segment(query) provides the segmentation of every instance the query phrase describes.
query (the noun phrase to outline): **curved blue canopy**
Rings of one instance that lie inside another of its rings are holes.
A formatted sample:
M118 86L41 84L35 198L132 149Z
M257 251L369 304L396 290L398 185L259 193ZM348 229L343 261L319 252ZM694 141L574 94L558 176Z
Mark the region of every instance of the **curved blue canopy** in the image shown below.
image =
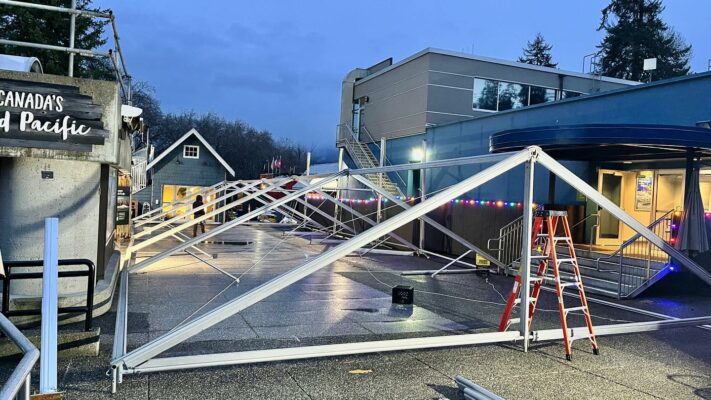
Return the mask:
M623 124L586 124L582 125L547 126L503 131L490 135L490 151L495 153L519 150L528 146L537 145L558 158L572 160L620 161L625 160L656 159L681 159L686 157L690 152L698 156L711 156L711 129L685 126Z

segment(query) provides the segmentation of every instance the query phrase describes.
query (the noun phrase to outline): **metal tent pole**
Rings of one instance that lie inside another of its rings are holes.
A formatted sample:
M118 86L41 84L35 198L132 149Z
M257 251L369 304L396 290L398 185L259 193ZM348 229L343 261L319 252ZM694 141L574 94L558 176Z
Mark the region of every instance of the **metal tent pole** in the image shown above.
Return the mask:
M170 236L186 228L189 228L212 217L212 216L217 215L223 211L231 208L250 200L279 186L285 183L288 179L286 180L282 180L271 184L265 188L251 194L212 211L202 216L195 218L175 227L151 237L146 240L139 243L135 243L127 250L130 252L134 252L153 244L160 240Z
M523 338L523 344L524 352L528 352L529 342L529 314L531 247L531 242L533 215L533 193L535 154L533 158L525 163L523 214L521 245L521 266L520 270L521 278L521 282L519 312L520 317L519 330L520 334Z
M528 148L505 159L465 180L446 189L427 200L387 220L297 267L273 279L178 328L134 350L120 358L112 361L113 365L124 365L129 368L134 368L164 351L235 314L240 311L324 267L372 241L387 234L413 220L422 216L453 199L501 175L532 158L538 148ZM153 258L166 257L182 247L187 247L190 241ZM308 187L280 200L288 199L292 196L297 197L312 189ZM239 219L221 227L228 230ZM328 183L327 179L317 183L322 186ZM338 179L341 175L336 174L330 180ZM219 227L211 232L219 231Z
M479 254L497 266L504 267L504 266L500 261L454 232L425 215L421 218L431 226L443 233L449 236L467 248ZM405 209L413 207L390 194L384 189L375 185L364 177L356 175L352 177L377 193L379 193L390 201ZM431 252L423 251L427 254L431 254Z
M241 224L297 198L304 195L315 187L321 187L341 177L344 173L337 173L321 180L313 185L297 191L282 198L269 205L258 208L229 222L167 250L156 255L133 266L130 270L132 273L140 271L156 262L194 245L194 244L223 232ZM242 199L242 200L249 199L253 194ZM264 190L269 192L269 189Z
M58 218L45 218L44 245L44 262L42 278L42 302L40 368L40 394L57 393L57 357L58 345L57 340L58 306Z

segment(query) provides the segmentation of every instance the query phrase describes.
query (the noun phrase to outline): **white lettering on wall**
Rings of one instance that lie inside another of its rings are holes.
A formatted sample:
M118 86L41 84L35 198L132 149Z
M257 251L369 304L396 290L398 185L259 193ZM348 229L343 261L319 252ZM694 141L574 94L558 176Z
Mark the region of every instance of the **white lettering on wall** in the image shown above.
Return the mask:
M53 133L60 134L63 140L67 139L69 135L87 135L92 129L82 124L77 125L75 120L73 120L68 116L52 121L43 121L35 120L34 113L27 111L20 112L20 131L24 132L30 129L38 132Z
M20 132L29 132L59 134L63 140L67 140L68 136L79 135L86 135L91 131L91 127L78 123L75 119L70 116L63 116L54 120L36 119L35 112L42 114L46 112L62 112L64 99L61 95L49 94L28 93L24 92L0 90L0 107L26 109L20 112L18 128ZM9 132L11 125L10 115L11 111L0 111L0 131L5 133Z

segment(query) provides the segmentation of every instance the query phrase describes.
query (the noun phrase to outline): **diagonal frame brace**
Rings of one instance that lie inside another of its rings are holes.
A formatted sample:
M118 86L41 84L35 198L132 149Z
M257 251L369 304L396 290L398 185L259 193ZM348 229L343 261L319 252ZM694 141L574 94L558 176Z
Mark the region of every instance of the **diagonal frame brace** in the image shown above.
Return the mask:
M339 245L319 255L298 267L275 278L175 329L117 359L112 360L112 365L122 365L128 368L134 368L189 338L218 323L328 265L377 238L385 235L405 224L430 212L454 198L482 185L531 159L532 155L540 149L528 148L509 156L469 178L448 188L424 201ZM209 232L216 234L235 226L247 217L252 217L248 214ZM166 257L173 251L193 244L189 241L152 258L159 259ZM308 187L281 199L279 201L289 200L303 195L313 188ZM320 187L331 181L339 178L343 174L339 173L318 182L316 186ZM145 261L133 268L138 270L146 266Z

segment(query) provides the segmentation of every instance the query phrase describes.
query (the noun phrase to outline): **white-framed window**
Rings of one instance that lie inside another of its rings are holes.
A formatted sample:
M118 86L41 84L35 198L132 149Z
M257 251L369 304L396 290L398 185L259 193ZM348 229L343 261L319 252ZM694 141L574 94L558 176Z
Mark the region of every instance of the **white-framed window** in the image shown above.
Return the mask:
M183 149L183 157L185 158L198 159L199 157L199 153L200 147L195 145L185 145Z

